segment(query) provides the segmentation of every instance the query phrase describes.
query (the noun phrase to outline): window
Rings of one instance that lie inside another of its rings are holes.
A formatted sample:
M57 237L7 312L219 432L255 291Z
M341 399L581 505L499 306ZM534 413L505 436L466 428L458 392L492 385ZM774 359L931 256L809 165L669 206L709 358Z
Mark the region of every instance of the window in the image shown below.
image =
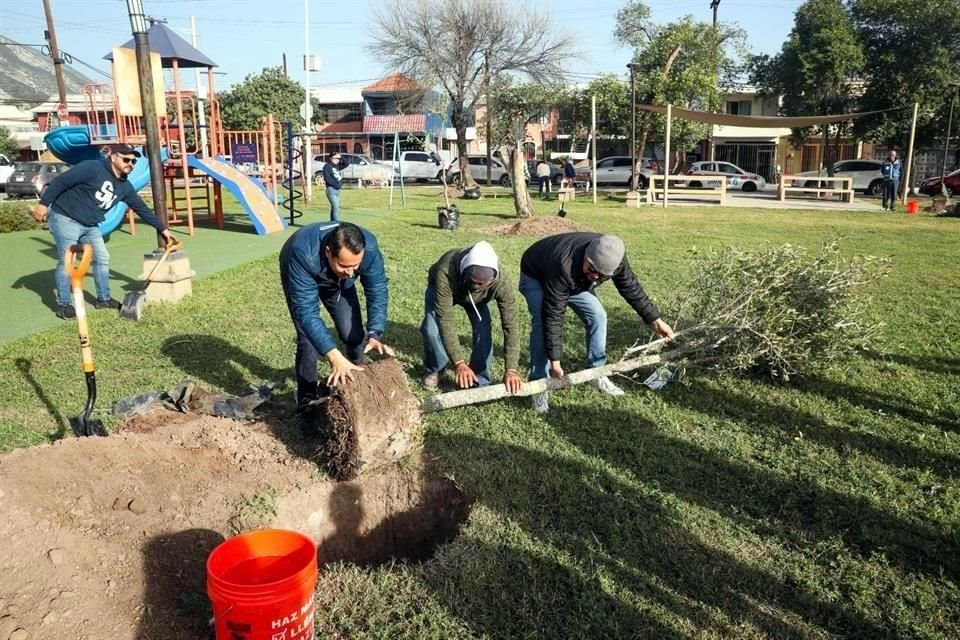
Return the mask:
M752 115L752 101L746 100L741 101L727 101L726 113L732 115L748 116Z
M597 164L598 169L603 168L609 168L614 166L613 162L615 161L612 159L606 159L601 161Z
M742 172L738 168L731 164L727 163L718 163L718 170L720 173L731 174L741 174Z
M372 115L395 115L397 112L396 106L393 100L388 97L367 97L366 100Z
M486 161L485 163L486 157L480 157L474 156L476 157L468 157L468 161L470 165L479 166L486 166Z
M364 152L363 145L360 143L355 143L354 146L354 153L357 154L363 154Z
M413 162L429 162L430 160L428 155L424 153L408 153L405 157L406 161Z
M614 158L612 166L617 167L631 167L631 158Z
M325 124L344 122L358 122L362 121L361 103L344 103L342 104L327 104L319 105L319 117Z

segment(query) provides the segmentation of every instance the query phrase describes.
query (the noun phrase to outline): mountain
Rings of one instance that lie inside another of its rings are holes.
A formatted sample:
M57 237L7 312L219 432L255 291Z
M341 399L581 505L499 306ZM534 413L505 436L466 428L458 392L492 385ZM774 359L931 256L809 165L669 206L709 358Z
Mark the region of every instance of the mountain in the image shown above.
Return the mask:
M37 47L19 46L15 41L0 34L0 69L4 69L0 76L0 103L12 103L35 104L57 99L58 92L52 61L49 56L43 55ZM84 85L93 82L88 78L75 70L68 64L63 64L62 68L67 93L80 93Z

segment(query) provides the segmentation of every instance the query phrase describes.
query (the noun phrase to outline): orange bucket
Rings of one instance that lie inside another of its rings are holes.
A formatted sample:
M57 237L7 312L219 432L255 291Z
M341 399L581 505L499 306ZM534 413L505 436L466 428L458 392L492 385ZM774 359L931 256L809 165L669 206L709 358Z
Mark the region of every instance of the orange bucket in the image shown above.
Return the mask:
M906 204L906 211L908 214L915 215L919 213L919 201L913 200L908 200Z
M240 535L222 543L212 551L207 560L207 591L212 602L217 640L277 640L314 640L314 591L318 578L317 548L310 538L294 531L267 529Z

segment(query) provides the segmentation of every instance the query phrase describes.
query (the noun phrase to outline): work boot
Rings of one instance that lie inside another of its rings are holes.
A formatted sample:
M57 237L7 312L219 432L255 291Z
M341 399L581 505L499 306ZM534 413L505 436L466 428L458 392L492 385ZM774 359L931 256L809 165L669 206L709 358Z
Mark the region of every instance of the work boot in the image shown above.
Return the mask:
M75 309L73 305L67 304L69 305L59 305L56 314L57 317L63 319L73 319L76 317L76 313Z
M98 298L94 304L94 308L102 310L103 309L111 309L115 310L120 308L120 303L112 298L108 299L100 299Z
M546 391L541 392L531 396L532 406L535 411L539 414L546 414L549 410L548 396L550 392Z
M439 384L439 374L434 372L430 373L423 377L422 383L425 389L429 391L437 391Z
M590 382L590 384L598 389L605 394L613 396L623 396L625 393L620 387L615 384L607 377L601 377Z

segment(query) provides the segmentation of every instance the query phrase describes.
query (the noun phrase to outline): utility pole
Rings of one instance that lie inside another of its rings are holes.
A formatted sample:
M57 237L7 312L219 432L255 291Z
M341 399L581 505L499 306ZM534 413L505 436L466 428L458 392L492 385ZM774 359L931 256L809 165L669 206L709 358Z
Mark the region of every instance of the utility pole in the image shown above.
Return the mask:
M165 229L168 223L163 176L163 167L160 156L160 140L158 119L155 100L155 91L146 21L142 0L127 0L127 8L134 38L144 130L146 138L145 148L150 170L150 180L155 212ZM165 246L158 232L158 246Z
M63 60L58 47L55 29L49 0L43 0L43 4L46 18L47 27L46 38L49 42L50 54L53 60L54 68L60 103L65 105L67 100L62 68Z
M289 77L288 73L287 60L287 56L285 52L283 52L282 55L282 63L284 75L285 79Z
M203 99L201 92L201 77L199 67L195 67L195 78L197 97L198 117L201 157L207 157L208 133L206 123L205 109ZM192 47L197 48L198 42L195 19L192 15L190 18Z
M719 48L717 27L718 25L718 10L721 0L711 0L710 5L712 12L712 35L714 47L714 62L717 63L719 56ZM713 134L713 126L711 123L709 130L709 155L708 160L715 161L715 140ZM719 76L719 64L717 64L717 73ZM719 77L718 79L718 90L719 88Z
M486 105L485 112L486 127L485 125L486 147L486 182L487 186L492 186L492 161L491 134L492 106L490 96L490 79L488 54L485 54L484 61L484 77L483 81L485 93L485 101ZM517 145L522 144L518 140Z
M944 151L941 168L940 185L941 183L941 193L946 196L947 192L945 183L946 167L947 159L949 148L954 110L958 92L960 92L960 83L952 83L951 85L954 89L953 95L951 99Z
M309 17L309 0L304 0L304 21L305 43L304 64L305 104L304 109L305 121L304 132L305 132L303 149L304 153L305 200L309 204L312 200L313 192L312 151L311 136L312 104L310 93L310 76L312 66L310 56L309 33L310 28Z
M631 130L631 191L636 191L637 182L636 169L636 83L635 75L636 63L630 62L627 66L630 72L631 94L631 115L632 119ZM594 170L593 180L596 181L597 177Z
M718 8L720 4L721 0L711 0L710 7L713 13L712 19L713 19L712 23L714 28L718 27L717 26L718 18Z

